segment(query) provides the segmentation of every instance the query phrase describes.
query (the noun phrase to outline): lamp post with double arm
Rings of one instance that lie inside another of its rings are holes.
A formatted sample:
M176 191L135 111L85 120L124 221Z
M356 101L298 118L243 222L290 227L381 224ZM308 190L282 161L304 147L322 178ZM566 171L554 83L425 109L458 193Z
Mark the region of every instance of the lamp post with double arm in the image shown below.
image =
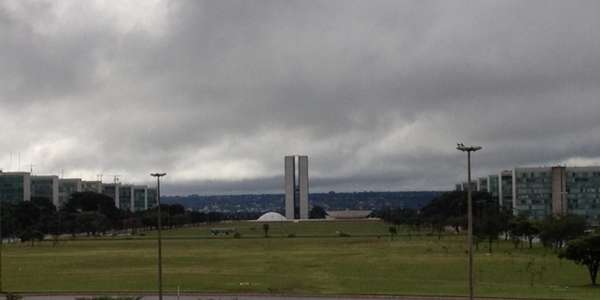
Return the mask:
M467 239L468 245L468 252L469 256L468 263L469 290L469 299L473 300L474 294L473 269L473 226L472 203L472 196L471 173L471 152L475 152L483 148L479 146L466 146L460 142L457 146L457 150L462 151L467 153L467 167L468 173L467 177L468 205L468 235Z
M157 245L158 249L158 284L159 300L163 300L162 279L162 239L161 235L162 225L161 209L160 196L160 178L166 175L166 173L151 173L150 176L156 177L157 181L157 207L158 221L157 225L158 229L157 236L158 241Z

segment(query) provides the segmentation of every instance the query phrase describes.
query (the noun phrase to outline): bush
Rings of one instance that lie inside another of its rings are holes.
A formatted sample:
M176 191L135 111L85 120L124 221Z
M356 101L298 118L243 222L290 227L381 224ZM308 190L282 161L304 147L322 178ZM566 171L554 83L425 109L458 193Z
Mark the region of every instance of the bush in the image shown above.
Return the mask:
M339 237L350 237L351 235L347 233L339 231L337 233Z
M241 239L241 234L239 232L235 232L237 233L234 233L233 238L239 239L240 237Z
M295 233L291 233L286 236L289 238L295 238L296 237Z
M8 300L21 300L22 298L22 296L16 294L10 293L8 293L5 295L5 299Z

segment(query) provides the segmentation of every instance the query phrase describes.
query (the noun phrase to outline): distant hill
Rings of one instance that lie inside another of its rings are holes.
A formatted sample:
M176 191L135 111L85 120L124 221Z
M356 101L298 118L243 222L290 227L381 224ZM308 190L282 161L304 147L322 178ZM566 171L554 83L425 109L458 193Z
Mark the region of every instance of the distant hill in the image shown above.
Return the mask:
M419 191L417 192L364 192L342 193L331 192L327 193L311 193L309 196L309 202L311 206L318 205L330 210L342 210L346 209L357 210L376 210L385 207L400 207L417 209L424 206L441 193L434 191ZM164 196L161 198L162 202L170 204L178 203L189 209L204 211L235 212L257 212L276 211L283 212L284 208L284 194L247 194L245 195L225 195L203 196L198 195L180 196Z

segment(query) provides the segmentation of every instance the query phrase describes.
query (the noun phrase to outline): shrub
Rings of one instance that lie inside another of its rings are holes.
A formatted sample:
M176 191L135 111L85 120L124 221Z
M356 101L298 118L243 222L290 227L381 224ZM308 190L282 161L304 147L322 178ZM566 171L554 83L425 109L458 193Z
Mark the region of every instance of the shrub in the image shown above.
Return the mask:
M339 237L350 237L351 235L347 233L339 231L337 232Z
M22 296L16 294L10 293L8 293L5 295L5 299L8 300L21 300L22 298Z

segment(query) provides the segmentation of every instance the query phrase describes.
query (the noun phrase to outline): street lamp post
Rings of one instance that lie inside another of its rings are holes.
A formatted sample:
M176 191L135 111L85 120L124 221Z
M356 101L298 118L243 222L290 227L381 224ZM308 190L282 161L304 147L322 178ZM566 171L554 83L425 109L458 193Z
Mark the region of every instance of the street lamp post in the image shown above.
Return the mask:
M466 146L460 142L457 146L457 150L467 152L467 162L468 176L467 180L468 202L468 248L469 260L468 265L469 287L469 299L473 300L474 294L473 271L473 226L472 203L472 198L471 175L471 152L475 152L483 148L479 146Z
M3 244L2 225L2 207L3 205L0 201L0 294L3 294L2 275L2 252Z
M160 196L160 177L166 176L166 173L151 173L150 176L156 177L157 181L157 195L158 221L158 245L157 243L158 249L158 280L159 300L163 300L162 281L162 239L161 235L162 225L161 209Z

